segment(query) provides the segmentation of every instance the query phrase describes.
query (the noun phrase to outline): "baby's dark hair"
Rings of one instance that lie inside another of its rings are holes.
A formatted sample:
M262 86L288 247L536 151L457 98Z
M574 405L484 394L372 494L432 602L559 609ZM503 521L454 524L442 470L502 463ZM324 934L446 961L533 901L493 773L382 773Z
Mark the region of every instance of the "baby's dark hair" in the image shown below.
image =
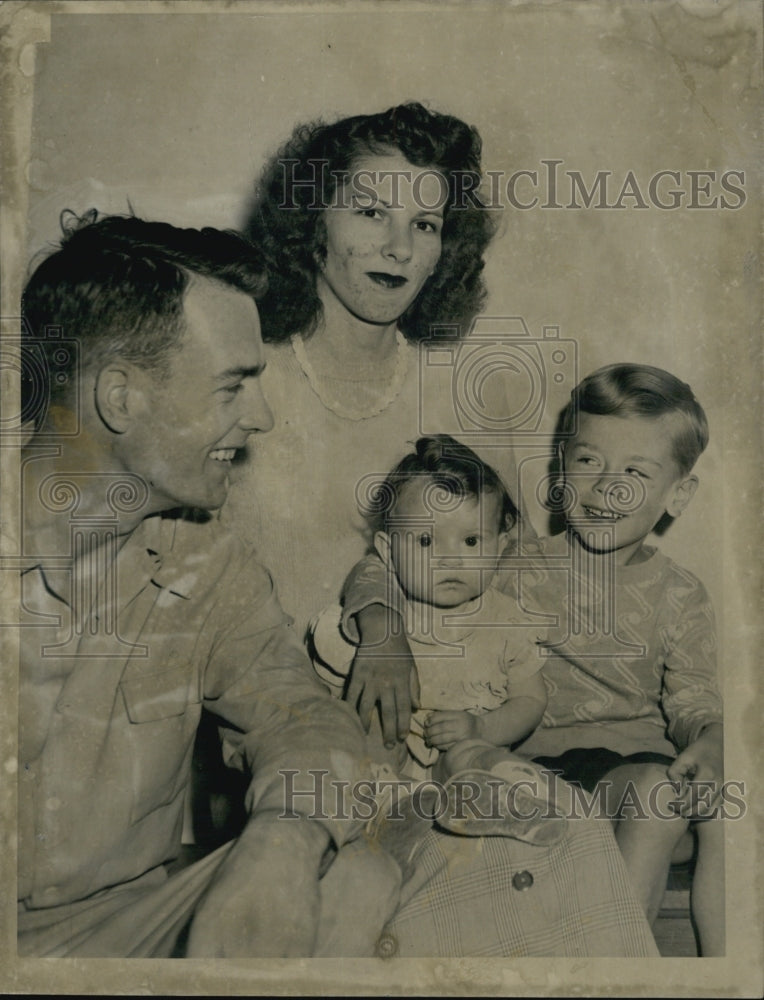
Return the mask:
M650 418L675 413L681 417L681 425L673 439L673 457L682 475L688 475L708 443L709 434L706 416L689 386L667 371L647 365L630 363L619 363L600 368L581 381L571 393L571 399L560 415L558 430L561 441L575 433L578 413L622 416L637 415Z
M499 511L499 531L510 531L518 519L518 511L506 487L495 470L481 459L473 450L448 435L443 434L420 437L415 444L415 451L407 454L372 492L366 513L376 530L387 530L394 516L396 504L405 485L416 479L430 480L436 489L455 497L478 499L486 494L497 495Z

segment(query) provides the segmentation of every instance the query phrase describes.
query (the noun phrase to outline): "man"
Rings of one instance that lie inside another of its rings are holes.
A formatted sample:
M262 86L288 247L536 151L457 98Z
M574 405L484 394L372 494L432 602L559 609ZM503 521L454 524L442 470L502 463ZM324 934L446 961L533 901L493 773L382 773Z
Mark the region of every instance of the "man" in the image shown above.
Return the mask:
M253 248L234 234L178 229L162 223L91 215L67 232L60 248L37 267L23 295L27 374L23 382L23 412L37 426L22 455L23 546L19 764L19 953L23 955L162 956L179 953L177 941L194 913L188 955L309 956L319 948L320 877L337 848L357 833L356 825L315 807L315 796L290 794L285 820L285 791L311 790L320 779L355 781L362 749L361 731L350 711L324 693L289 628L266 571L207 514L224 504L232 462L251 434L269 430L273 420L261 390L262 348L255 297L263 291L262 268ZM250 818L239 840L170 877L165 866L178 855L192 747L203 705L239 735L241 757L253 774L247 797Z

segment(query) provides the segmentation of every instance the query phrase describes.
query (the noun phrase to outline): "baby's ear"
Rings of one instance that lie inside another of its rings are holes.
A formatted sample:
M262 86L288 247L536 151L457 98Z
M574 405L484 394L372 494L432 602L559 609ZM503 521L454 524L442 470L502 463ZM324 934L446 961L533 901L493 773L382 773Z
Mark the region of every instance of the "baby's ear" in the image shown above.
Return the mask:
M392 564L391 541L388 533L380 530L374 534L374 547L380 557L386 566L390 567Z
M666 509L668 514L672 517L676 518L680 515L690 502L698 486L698 480L696 476L692 475L688 475L677 482L673 489L672 494L668 501Z

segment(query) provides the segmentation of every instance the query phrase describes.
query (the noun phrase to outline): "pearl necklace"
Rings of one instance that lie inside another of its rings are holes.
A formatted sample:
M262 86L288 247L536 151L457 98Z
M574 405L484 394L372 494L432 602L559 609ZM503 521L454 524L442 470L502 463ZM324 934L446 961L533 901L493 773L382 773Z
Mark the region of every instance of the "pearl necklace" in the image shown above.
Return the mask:
M408 372L409 358L406 341L400 330L396 330L396 360L395 369L389 384L388 393L371 408L355 409L329 395L320 385L320 378L307 356L303 340L299 335L291 336L291 343L295 356L313 391L324 407L344 419L358 421L371 418L387 409L400 393L404 381Z

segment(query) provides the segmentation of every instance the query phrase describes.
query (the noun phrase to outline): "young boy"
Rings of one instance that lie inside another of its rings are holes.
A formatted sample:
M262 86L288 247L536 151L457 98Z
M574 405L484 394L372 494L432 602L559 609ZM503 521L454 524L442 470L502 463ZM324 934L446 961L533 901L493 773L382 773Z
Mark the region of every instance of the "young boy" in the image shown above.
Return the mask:
M491 586L498 562L518 513L497 473L468 448L446 435L419 438L413 452L405 456L374 493L375 549L406 598L401 608L405 632L415 658L419 695L406 744L409 758L400 770L411 779L429 778L440 751L447 750L462 739L480 740L498 747L519 742L540 723L546 704L546 690L540 671L544 661L539 650L538 628L518 613L516 601ZM333 687L342 686L357 648L343 639L338 628L340 609L334 606L319 616L312 632L317 657L332 669L318 671Z
M605 799L634 888L650 920L657 916L673 854L692 820L698 835L698 855L692 890L692 910L703 956L724 955L724 893L722 822L710 818L720 795L723 772L722 706L716 682L714 618L704 587L696 578L645 543L648 534L664 516L678 517L693 497L698 481L690 472L709 439L706 418L689 387L667 372L644 365L618 364L599 369L576 387L560 421L561 492L565 505L566 533L538 542L538 556L521 562L508 557L496 583L527 610L556 615L557 623L549 638L544 674L551 697L541 724L519 749L521 753ZM353 616L372 603L383 603L368 566L346 602L345 616Z

